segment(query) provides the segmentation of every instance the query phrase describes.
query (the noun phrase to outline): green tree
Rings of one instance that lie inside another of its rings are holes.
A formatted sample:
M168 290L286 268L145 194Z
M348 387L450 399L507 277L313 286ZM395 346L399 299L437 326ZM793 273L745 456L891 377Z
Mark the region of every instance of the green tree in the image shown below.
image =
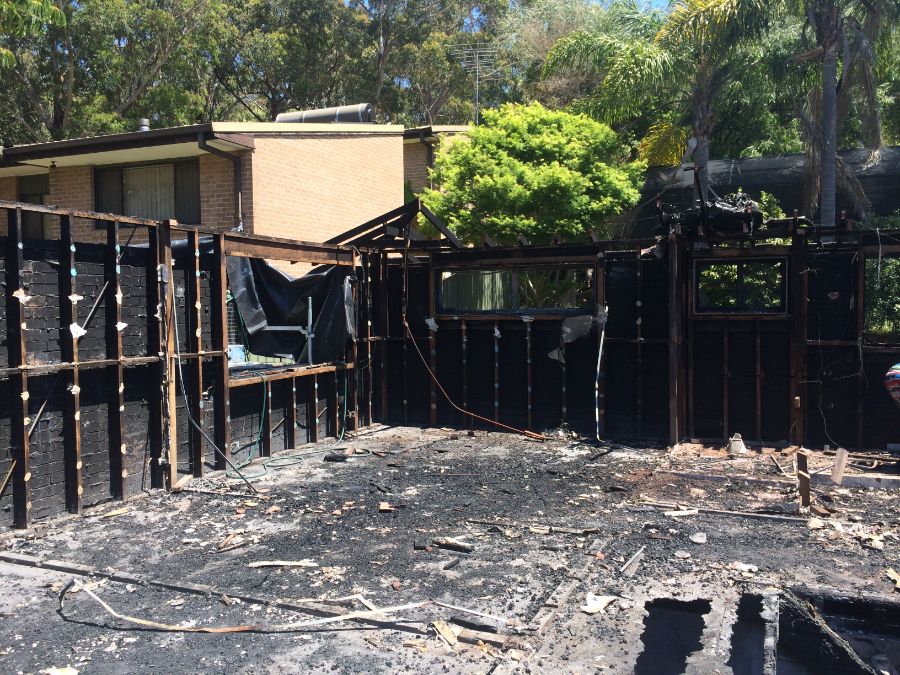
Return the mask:
M133 0L60 0L57 8L66 19L33 34L10 36L6 43L17 59L14 67L0 70L0 85L5 93L0 112L0 135L4 143L66 138L71 136L133 129L136 118L149 116L157 124L196 121L202 96L196 81L179 80L188 64L200 61L197 46L214 2L198 3L194 0L160 0L153 2Z
M217 81L243 110L244 116L261 121L274 120L279 113L294 109L305 109L365 101L368 93L364 91L365 83L372 73L365 63L365 44L366 20L340 0L249 0L225 0L226 13L210 56Z
M438 189L427 189L423 195L423 202L442 218L463 240L478 241L485 234L500 242L513 243L519 233L533 242L547 242L557 233L571 237L582 235L590 228L603 229L604 222L636 204L646 165L642 162L627 162L628 151L609 127L584 115L549 110L538 103L527 105L508 104L484 112L484 124L472 130L468 141L451 144L439 153L433 174Z
M760 35L772 16L765 0L686 0L676 3L667 16L641 12L634 0L622 0L621 8L600 32L577 31L554 45L545 65L546 75L571 66L592 67L601 79L597 88L581 107L606 123L617 124L641 116L645 110L654 108L671 111L654 121L640 143L641 157L656 165L677 163L684 152L690 135L697 141L693 155L703 199L708 197L709 142L715 123L715 105L741 51L736 47L743 41Z
M0 68L9 68L15 66L16 60L11 49L5 44L10 37L24 37L39 33L47 24L62 24L66 21L63 12L50 0L0 0Z

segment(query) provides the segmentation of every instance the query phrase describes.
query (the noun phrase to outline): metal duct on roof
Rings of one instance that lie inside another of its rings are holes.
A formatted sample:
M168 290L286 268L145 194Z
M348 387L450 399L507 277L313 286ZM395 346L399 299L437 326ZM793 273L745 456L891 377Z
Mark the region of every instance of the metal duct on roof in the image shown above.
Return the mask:
M371 123L375 121L374 107L369 103L362 103L358 104L303 111L298 111L282 113L277 116L275 121L281 123L311 123L352 122Z

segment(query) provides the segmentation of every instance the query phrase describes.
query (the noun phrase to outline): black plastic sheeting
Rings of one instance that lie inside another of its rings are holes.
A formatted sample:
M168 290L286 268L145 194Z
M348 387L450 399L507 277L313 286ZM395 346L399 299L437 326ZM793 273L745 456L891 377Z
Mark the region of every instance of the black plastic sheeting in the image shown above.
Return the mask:
M264 260L228 256L227 267L229 287L246 330L250 351L258 355L293 359L298 363L310 362L307 337L298 330L286 330L287 327L307 327L308 305L311 299L313 312L312 363L334 362L343 358L348 340L356 338L356 324L353 291L355 277L351 268L344 266L325 266L316 268L302 277L291 277Z

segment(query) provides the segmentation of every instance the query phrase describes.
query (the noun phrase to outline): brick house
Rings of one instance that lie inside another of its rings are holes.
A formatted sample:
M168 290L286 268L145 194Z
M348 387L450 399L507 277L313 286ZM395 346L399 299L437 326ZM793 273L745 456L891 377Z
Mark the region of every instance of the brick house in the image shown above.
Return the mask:
M402 126L359 123L214 122L210 123L17 146L3 149L0 158L0 200L20 201L157 219L173 218L181 222L222 230L241 225L247 233L320 242L396 207L404 200L404 135ZM59 237L56 219L30 214L25 224L26 237L53 239ZM82 241L100 241L106 235L93 220L75 221L75 237ZM5 234L6 222L0 224L0 234Z
M407 190L413 194L419 195L425 187L431 187L428 171L433 167L436 153L440 146L449 144L465 138L469 130L469 126L443 125L428 126L411 128L404 131L403 159L404 181Z

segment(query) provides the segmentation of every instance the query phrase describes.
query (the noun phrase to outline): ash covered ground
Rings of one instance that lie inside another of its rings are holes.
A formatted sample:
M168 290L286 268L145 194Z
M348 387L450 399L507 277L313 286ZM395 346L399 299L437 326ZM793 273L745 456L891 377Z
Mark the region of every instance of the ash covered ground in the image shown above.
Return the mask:
M183 672L648 672L647 602L662 598L709 602L697 647L687 656L684 672L741 673L732 654L732 629L740 596L800 586L890 596L895 587L885 570L898 568L896 496L888 490L854 489L816 482L813 513L798 513L791 452L753 451L736 459L711 448L601 448L559 431L542 444L508 434L379 427L345 441L352 454L346 462L323 462L329 443L305 447L296 463L270 468L253 483L262 492L251 495L239 480L218 475L190 482L181 493L152 492L87 510L85 517L62 519L2 536L0 552L20 562L0 562L0 670L11 673L69 667L82 673ZM422 603L415 607L347 621L283 628L329 616ZM204 633L169 630L113 616L97 598L118 614L174 627L253 627L242 632ZM35 560L89 566L99 574L86 576L34 566ZM60 591L75 577L83 588L69 587L60 610ZM825 455L813 457L812 470L830 461ZM873 643L867 659L888 649ZM263 473L258 463L246 471ZM737 513L712 513L691 507Z

